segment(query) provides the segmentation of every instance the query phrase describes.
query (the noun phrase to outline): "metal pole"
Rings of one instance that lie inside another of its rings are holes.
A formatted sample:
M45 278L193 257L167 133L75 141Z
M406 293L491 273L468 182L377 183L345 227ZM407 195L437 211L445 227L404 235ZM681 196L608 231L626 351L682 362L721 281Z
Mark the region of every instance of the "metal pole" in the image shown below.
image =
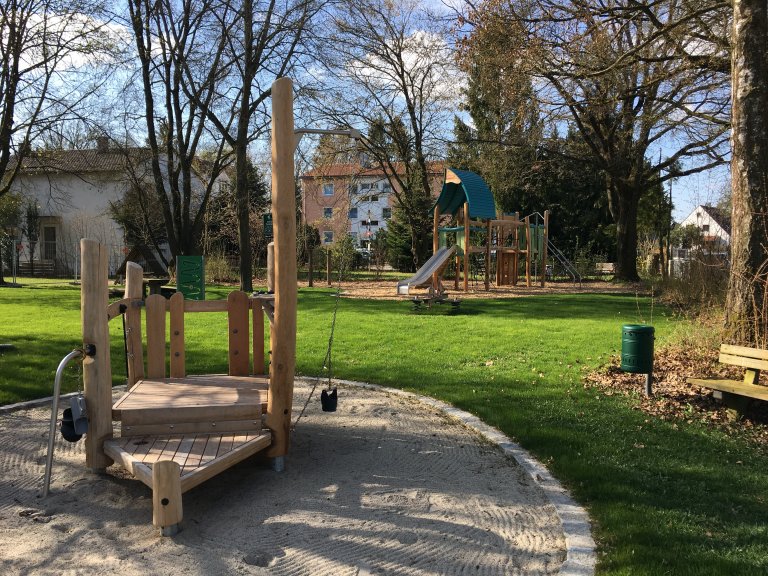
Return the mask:
M79 349L75 349L63 358L58 367L55 375L50 426L49 429L48 448L45 473L41 495L42 499L48 496L51 477L56 429L56 425L58 413L58 403L60 394L61 382L64 370L72 359L82 356L83 352Z
M646 373L645 386L645 394L648 398L652 396L652 384L653 378L652 373L648 373L647 375Z

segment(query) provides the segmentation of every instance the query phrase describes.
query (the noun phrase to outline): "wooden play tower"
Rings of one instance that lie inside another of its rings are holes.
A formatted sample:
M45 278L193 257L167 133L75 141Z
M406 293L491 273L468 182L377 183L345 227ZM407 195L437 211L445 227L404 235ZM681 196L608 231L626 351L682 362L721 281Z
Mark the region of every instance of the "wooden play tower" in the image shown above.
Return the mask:
M226 301L187 301L179 292L168 300L159 294L142 299L142 270L136 263L128 263L125 298L116 302L108 303L107 248L94 240L82 239L82 289L81 304L85 358L83 362L84 392L89 415L89 428L86 438L86 465L96 472L116 462L153 490L153 522L166 536L178 531L182 517L182 493L259 451L272 458L275 469L281 469L288 450L295 363L297 301L294 160L295 139L291 80L283 77L272 86L272 206L274 237L274 295L250 296L242 292L232 292ZM228 336L228 374L189 375L186 368L185 321L189 313L226 313ZM125 319L128 366L128 392L113 405L108 321L121 316ZM270 372L265 373L265 318L269 321L271 352Z
M491 280L490 274L492 257L496 256L496 286L518 285L520 263L525 262L525 278L527 286L531 287L534 262L539 265L538 275L541 286L545 286L549 219L549 211L544 212L542 225L531 222L529 216L521 219L518 214L505 214L497 217L493 195L482 178L473 172L448 168L442 189L433 209L433 254L447 247L452 240L455 249L455 263L454 288L458 291L460 282L465 293L469 288L471 254L482 254L484 258L484 289L489 291ZM440 226L447 216L448 225ZM483 238L482 244L477 242L478 236ZM437 285L439 279L435 278L432 283Z

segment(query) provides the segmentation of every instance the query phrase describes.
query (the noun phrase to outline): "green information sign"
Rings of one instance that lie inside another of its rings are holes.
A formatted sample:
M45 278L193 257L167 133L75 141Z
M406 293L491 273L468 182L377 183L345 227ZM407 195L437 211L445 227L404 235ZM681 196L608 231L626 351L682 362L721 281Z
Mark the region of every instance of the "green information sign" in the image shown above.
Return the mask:
M185 299L196 300L205 300L205 285L204 262L203 256L177 256L177 290L183 294Z
M268 212L263 215L264 237L270 242L273 238L273 225L272 214Z

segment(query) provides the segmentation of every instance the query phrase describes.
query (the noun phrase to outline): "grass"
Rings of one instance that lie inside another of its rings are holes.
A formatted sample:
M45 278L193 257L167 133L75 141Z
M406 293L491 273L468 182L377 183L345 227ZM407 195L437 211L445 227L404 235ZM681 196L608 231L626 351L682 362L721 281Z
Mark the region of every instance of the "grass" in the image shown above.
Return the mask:
M768 574L768 505L765 488L768 484L768 457L745 442L694 423L666 422L635 410L633 397L606 396L581 384L583 372L603 363L620 348L621 325L650 316L650 301L628 295L543 295L507 300L466 300L461 305L461 314L450 316L440 311L413 315L407 302L341 300L339 308L333 353L334 376L405 388L445 400L495 425L536 455L590 512L600 553L599 573L615 575ZM19 350L0 356L0 403L49 394L55 365L64 354L79 344L79 292L71 287L53 286L30 289L0 289L0 342L15 342ZM297 371L310 376L321 372L334 302L332 290L301 290L298 323ZM202 370L226 370L224 318L216 314L197 314L188 322L189 358ZM653 314L659 343L669 336L677 323L657 308ZM112 357L115 371L121 371L120 325L112 322L115 340ZM222 297L226 290L210 288L208 298ZM344 410L343 390L339 405ZM638 375L638 393L643 379Z

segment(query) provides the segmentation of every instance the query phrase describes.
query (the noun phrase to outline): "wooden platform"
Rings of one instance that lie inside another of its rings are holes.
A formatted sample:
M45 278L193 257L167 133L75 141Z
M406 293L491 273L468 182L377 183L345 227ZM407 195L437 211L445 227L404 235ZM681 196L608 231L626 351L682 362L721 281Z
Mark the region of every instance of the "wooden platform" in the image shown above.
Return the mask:
M206 433L260 430L261 414L266 411L268 376L259 376L204 375L181 378L147 379L141 380L113 405L112 418L122 422L122 435L163 434L187 432Z
M181 477L181 493L185 492L226 469L269 446L271 442L271 434L268 430L250 433L222 434L195 434L122 437L108 440L104 443L104 449L106 454L149 487L153 489L152 468L155 462L170 460L179 464Z

